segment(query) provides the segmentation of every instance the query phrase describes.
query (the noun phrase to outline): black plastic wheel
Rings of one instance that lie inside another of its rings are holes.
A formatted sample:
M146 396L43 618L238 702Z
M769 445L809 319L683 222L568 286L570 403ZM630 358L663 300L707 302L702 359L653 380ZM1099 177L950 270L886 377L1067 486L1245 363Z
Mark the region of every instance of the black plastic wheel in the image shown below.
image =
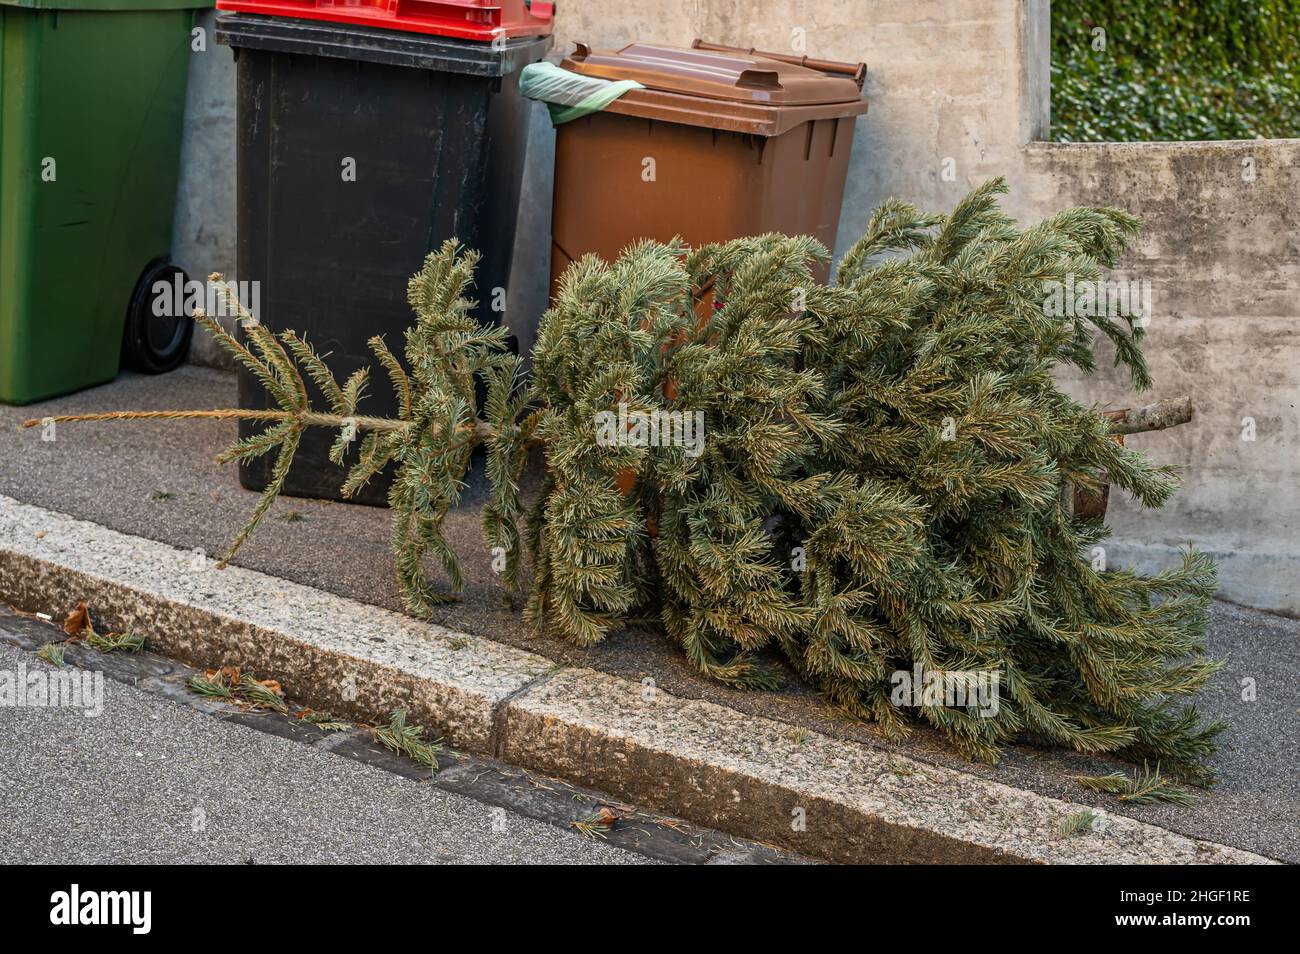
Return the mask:
M122 357L125 365L141 373L158 374L173 370L186 359L192 339L194 322L182 309L184 296L173 295L178 275L183 290L188 279L184 271L164 259L157 259L146 267L132 294L127 311L123 342ZM168 290L164 297L154 291L158 282L165 283Z

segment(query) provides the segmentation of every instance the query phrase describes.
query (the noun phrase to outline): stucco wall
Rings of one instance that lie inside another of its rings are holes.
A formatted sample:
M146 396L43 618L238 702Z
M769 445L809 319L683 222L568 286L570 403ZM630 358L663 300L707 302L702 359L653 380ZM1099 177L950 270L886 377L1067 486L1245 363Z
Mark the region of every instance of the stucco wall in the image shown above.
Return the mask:
M613 48L634 40L686 44L696 36L736 45L786 51L801 41L811 56L868 62L870 113L858 121L838 244L840 252L860 234L873 207L891 194L946 211L972 186L992 176L1005 175L1013 187L1008 207L1025 222L1079 202L1121 205L1144 218L1146 230L1123 266L1127 277L1150 280L1154 307L1148 349L1156 382L1152 398L1192 393L1198 406L1195 422L1166 433L1135 436L1130 443L1184 469L1186 487L1160 515L1140 513L1124 499L1112 500L1113 561L1162 566L1186 543L1194 543L1222 559L1222 594L1230 600L1300 614L1300 496L1295 492L1300 435L1295 413L1300 390L1300 250L1296 211L1300 198L1300 140L1238 143L1061 145L1043 143L1047 113L1048 6L1039 0L565 0L559 4L554 59L570 51L575 40ZM535 106L508 319L526 341L530 324L545 306L549 259L550 168L554 137L542 107ZM1066 384L1078 397L1116 407L1140 402L1120 376L1104 371L1091 380L1068 379ZM233 195L228 178L216 174L206 187L232 210L227 218L205 199L194 206L213 210L221 238L194 239L194 249L233 250ZM207 77L216 92L209 109L218 127L230 121L215 99L234 89L227 75L215 69ZM1255 441L1242 440L1244 417L1254 420Z
M215 12L210 9L200 14L195 24L204 30L203 49L191 51L180 175L173 235L173 259L192 279L203 280L214 271L236 279L236 96L234 58L230 48L216 44L212 29ZM199 364L233 367L232 362L207 334L195 334L189 360Z

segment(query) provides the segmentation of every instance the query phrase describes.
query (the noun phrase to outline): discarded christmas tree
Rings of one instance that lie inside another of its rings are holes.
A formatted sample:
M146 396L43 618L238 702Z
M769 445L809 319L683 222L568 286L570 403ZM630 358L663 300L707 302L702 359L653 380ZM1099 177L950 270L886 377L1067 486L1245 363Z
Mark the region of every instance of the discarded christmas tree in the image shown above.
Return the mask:
M1137 324L1129 319L1066 317L1043 307L1047 283L1092 280L1122 252L1138 223L1115 209L1071 209L1023 231L997 209L998 181L975 191L948 217L927 216L899 201L884 204L829 286L816 283L811 266L828 255L813 239L766 236L696 249L643 241L609 264L587 257L570 268L540 330L528 385L498 329L482 329L469 314L474 257L448 242L409 284L416 323L406 336L406 371L377 338L372 344L402 402L400 420L358 417L363 377L339 385L304 340L246 323L251 351L203 320L277 398L279 412L157 412L146 417L247 416L269 421L268 430L226 452L226 460L280 451L275 474L285 473L303 426L337 427L341 443L361 439L361 462L347 476L353 489L393 462L393 548L407 604L418 612L443 598L427 577L426 556L436 557L455 589L461 570L439 527L457 498L474 446L485 444L493 498L483 512L487 541L507 554L507 581L528 586L527 617L547 631L587 645L624 626L657 619L700 671L734 686L764 688L780 681L776 653L835 703L897 738L907 733L913 714L937 727L970 757L994 759L1002 743L1020 737L1153 763L1200 782L1220 724L1204 724L1188 702L1218 666L1201 654L1215 567L1190 551L1179 569L1151 577L1095 568L1090 555L1107 535L1103 525L1072 514L1072 489L1095 491L1105 479L1156 507L1176 489L1175 476L1115 442L1106 419L1060 392L1050 374L1061 363L1092 370L1094 331L1107 335L1138 388L1150 386ZM959 685L973 673L996 673L1000 693L993 708L927 695L900 707L895 673L937 673L940 685ZM518 483L534 443L545 452L544 484L526 511ZM300 366L331 401L329 412L309 409ZM279 491L273 480L237 547ZM475 377L486 381L486 401L476 406Z

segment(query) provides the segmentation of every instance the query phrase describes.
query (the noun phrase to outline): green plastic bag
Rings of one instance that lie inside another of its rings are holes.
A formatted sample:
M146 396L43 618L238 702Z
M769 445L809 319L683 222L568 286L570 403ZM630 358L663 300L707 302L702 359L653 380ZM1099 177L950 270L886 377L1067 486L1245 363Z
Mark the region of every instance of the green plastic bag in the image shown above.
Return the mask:
M559 125L602 110L630 90L644 88L643 84L632 80L613 81L584 76L564 69L550 62L542 61L525 66L520 74L520 91L524 96L547 103L553 124Z

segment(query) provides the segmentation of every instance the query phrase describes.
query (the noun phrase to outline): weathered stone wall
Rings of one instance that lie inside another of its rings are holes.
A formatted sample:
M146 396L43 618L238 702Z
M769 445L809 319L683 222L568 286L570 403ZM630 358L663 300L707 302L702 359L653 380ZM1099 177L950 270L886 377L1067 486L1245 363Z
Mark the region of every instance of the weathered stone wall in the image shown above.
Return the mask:
M1212 553L1221 560L1221 595L1246 605L1300 614L1300 435L1296 411L1300 398L1300 244L1296 216L1300 193L1300 140L1220 143L1034 145L1022 151L1029 197L1042 211L1055 204L1088 202L1124 206L1143 218L1146 228L1123 273L1151 283L1153 311L1146 348L1158 398L1192 394L1197 414L1191 423L1168 431L1130 437L1129 444L1183 469L1185 486L1160 513L1144 512L1122 496L1111 503L1115 558L1149 568L1167 565L1188 542ZM1103 369L1091 380L1070 378L1068 388L1078 397L1124 407L1136 401L1122 375Z

